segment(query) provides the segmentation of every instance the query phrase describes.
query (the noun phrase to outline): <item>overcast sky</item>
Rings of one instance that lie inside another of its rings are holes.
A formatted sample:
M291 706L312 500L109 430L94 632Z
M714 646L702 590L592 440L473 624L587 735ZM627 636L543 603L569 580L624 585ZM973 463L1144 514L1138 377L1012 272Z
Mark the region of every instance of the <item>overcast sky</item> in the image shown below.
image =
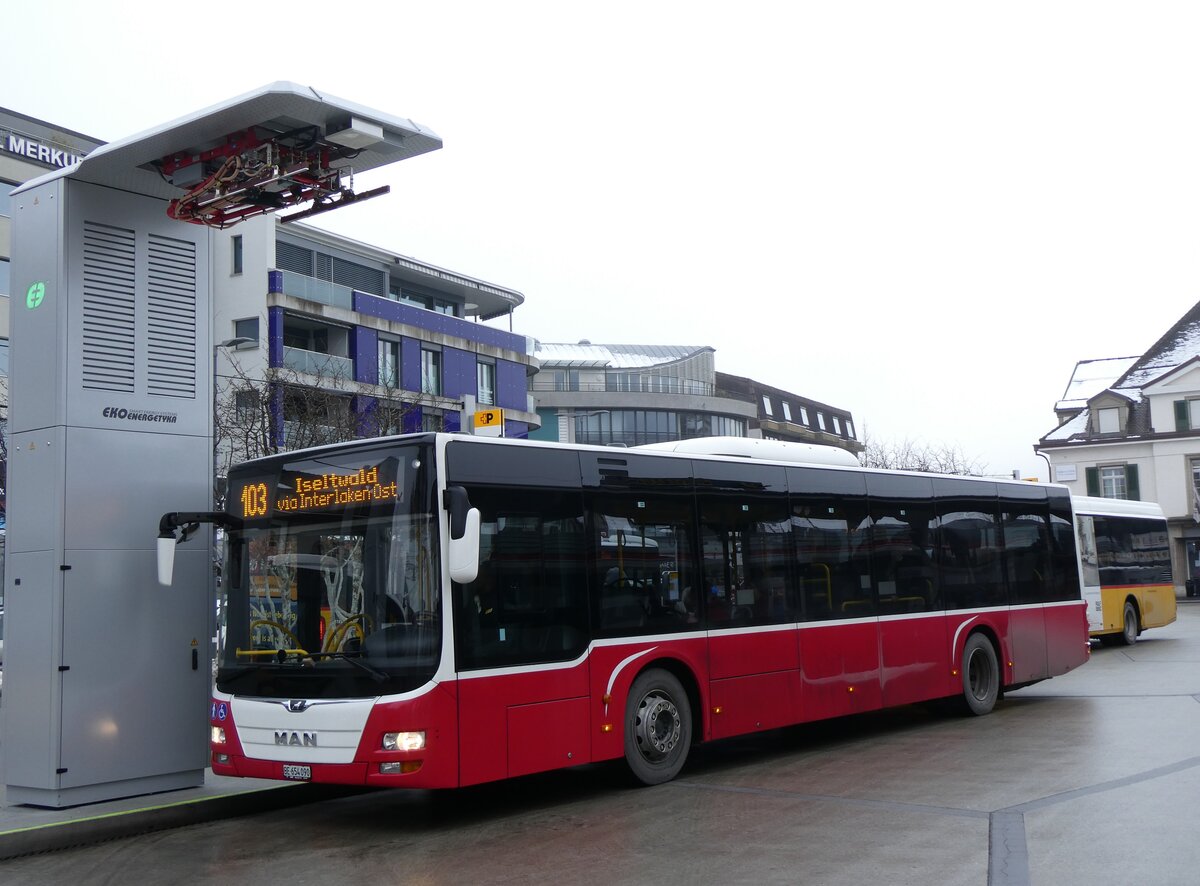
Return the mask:
M105 140L119 139L279 80L293 81L425 125L444 138L444 149L364 176L359 188L388 182L391 195L320 217L321 227L523 292L513 329L545 341L711 345L721 369L853 411L859 436L959 446L995 474L1048 475L1032 444L1054 426L1053 409L1079 359L1141 354L1200 298L1200 114L1200 4L1079 2L667 3L392 2L385 7L304 2L178 6L127 0L120 5L60 0L4 6L0 105Z

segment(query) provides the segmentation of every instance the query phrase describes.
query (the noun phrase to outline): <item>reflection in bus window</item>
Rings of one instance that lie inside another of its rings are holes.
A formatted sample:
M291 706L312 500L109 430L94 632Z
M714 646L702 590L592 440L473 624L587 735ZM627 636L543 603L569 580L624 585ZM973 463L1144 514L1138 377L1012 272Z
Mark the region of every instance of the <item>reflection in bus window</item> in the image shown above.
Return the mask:
M692 546L690 539L691 509L687 501L632 493L596 495L591 506L592 548L596 566L594 586L596 590L595 621L598 636L680 631L697 626L700 590L693 579Z
M786 498L708 495L702 498L700 504L702 554L708 623L712 626L785 623L797 620L797 610L789 579L790 542Z
M550 491L526 491L518 498L503 490L476 487L469 490L471 501L481 512L481 563L476 581L456 587L457 666L464 669L499 666L512 663L571 660L585 649L588 631L585 543L580 496Z

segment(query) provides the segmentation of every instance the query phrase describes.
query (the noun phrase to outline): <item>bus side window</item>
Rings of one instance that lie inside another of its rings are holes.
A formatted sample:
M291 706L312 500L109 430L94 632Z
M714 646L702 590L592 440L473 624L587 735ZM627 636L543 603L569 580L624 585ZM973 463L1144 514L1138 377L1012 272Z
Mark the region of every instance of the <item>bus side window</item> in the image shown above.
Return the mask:
M593 620L599 636L614 636L684 630L698 622L690 525L693 516L687 501L671 497L658 498L638 492L595 494L590 504L591 537L593 570Z
M470 490L471 502L481 510L481 565L476 581L461 587L456 596L457 665L462 668L484 667L568 660L580 654L586 648L589 633L585 567L582 501L578 494L548 490L522 490L520 496L504 489L474 487Z

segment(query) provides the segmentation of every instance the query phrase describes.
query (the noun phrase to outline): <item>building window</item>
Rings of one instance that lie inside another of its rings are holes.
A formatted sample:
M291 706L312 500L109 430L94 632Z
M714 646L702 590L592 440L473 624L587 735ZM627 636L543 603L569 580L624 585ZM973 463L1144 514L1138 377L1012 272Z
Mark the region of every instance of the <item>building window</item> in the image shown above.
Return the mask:
M478 403L484 405L495 405L495 364L479 360L477 364L477 389L476 398Z
M1133 464L1090 467L1085 469L1087 495L1107 498L1140 500L1138 466Z
M773 416L773 412L771 402L769 396L763 394L762 400L764 411L767 416Z
M833 420L833 424L835 433L840 436L842 434L840 418L834 415Z
M441 395L441 379L440 352L423 348L421 352L421 390L423 394Z
M554 370L554 391L579 391L579 370Z
M457 316L456 306L453 303L435 299L433 303L433 311L450 316Z
M232 248L232 275L239 275L243 273L243 235L234 235L231 242Z
M0 295L10 295L10 264L9 259L0 259Z
M851 439L855 439L855 436L852 422L849 418L846 421L846 436Z
M259 413L259 393L252 389L235 391L235 406L237 421L245 427L253 427Z
M399 388L399 357L400 343L396 341L381 339L378 342L378 384L391 388Z
M808 413L807 408L803 406L799 407L800 415L800 419L801 423L805 425L809 425L810 421Z
M1127 495L1126 473L1123 466L1114 467L1110 466L1100 468L1101 492L1102 498L1125 499Z
M785 421L790 422L792 421L792 417L789 404L786 400L781 402L782 410Z
M10 191L17 186L17 185L6 180L0 179L0 216L7 217L11 215L11 200Z
M248 338L253 340L257 346L259 338L259 317L252 317L234 321L234 335L238 338Z
M399 284L394 282L389 282L388 293L388 298L393 301L400 301L402 297L401 294L401 288Z
M1105 434L1112 434L1120 432L1120 410L1116 407L1097 408L1097 427L1098 433Z
M823 432L827 430L825 415L818 411L816 415L818 423L819 429Z
M1174 401L1175 428L1176 432L1183 432L1200 429L1200 398Z

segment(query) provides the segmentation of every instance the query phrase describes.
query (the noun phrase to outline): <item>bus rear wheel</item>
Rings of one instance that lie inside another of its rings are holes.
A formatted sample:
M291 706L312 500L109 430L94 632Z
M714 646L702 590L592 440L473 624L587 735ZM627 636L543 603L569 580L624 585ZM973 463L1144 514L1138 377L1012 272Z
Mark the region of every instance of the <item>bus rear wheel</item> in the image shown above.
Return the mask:
M1135 644L1138 638L1139 632L1139 621L1136 608L1132 601L1128 600L1124 603L1123 618L1123 628L1119 636L1121 645L1131 646Z
M692 728L690 704L686 693L678 679L666 670L650 669L638 676L632 685L628 699L625 721L625 759L636 781L646 785L660 784L675 778L686 761L691 744Z
M1000 672L995 651L989 640L982 634L976 633L969 636L964 647L962 662L963 706L966 713L976 716L986 715L992 711L998 698L1000 690Z

